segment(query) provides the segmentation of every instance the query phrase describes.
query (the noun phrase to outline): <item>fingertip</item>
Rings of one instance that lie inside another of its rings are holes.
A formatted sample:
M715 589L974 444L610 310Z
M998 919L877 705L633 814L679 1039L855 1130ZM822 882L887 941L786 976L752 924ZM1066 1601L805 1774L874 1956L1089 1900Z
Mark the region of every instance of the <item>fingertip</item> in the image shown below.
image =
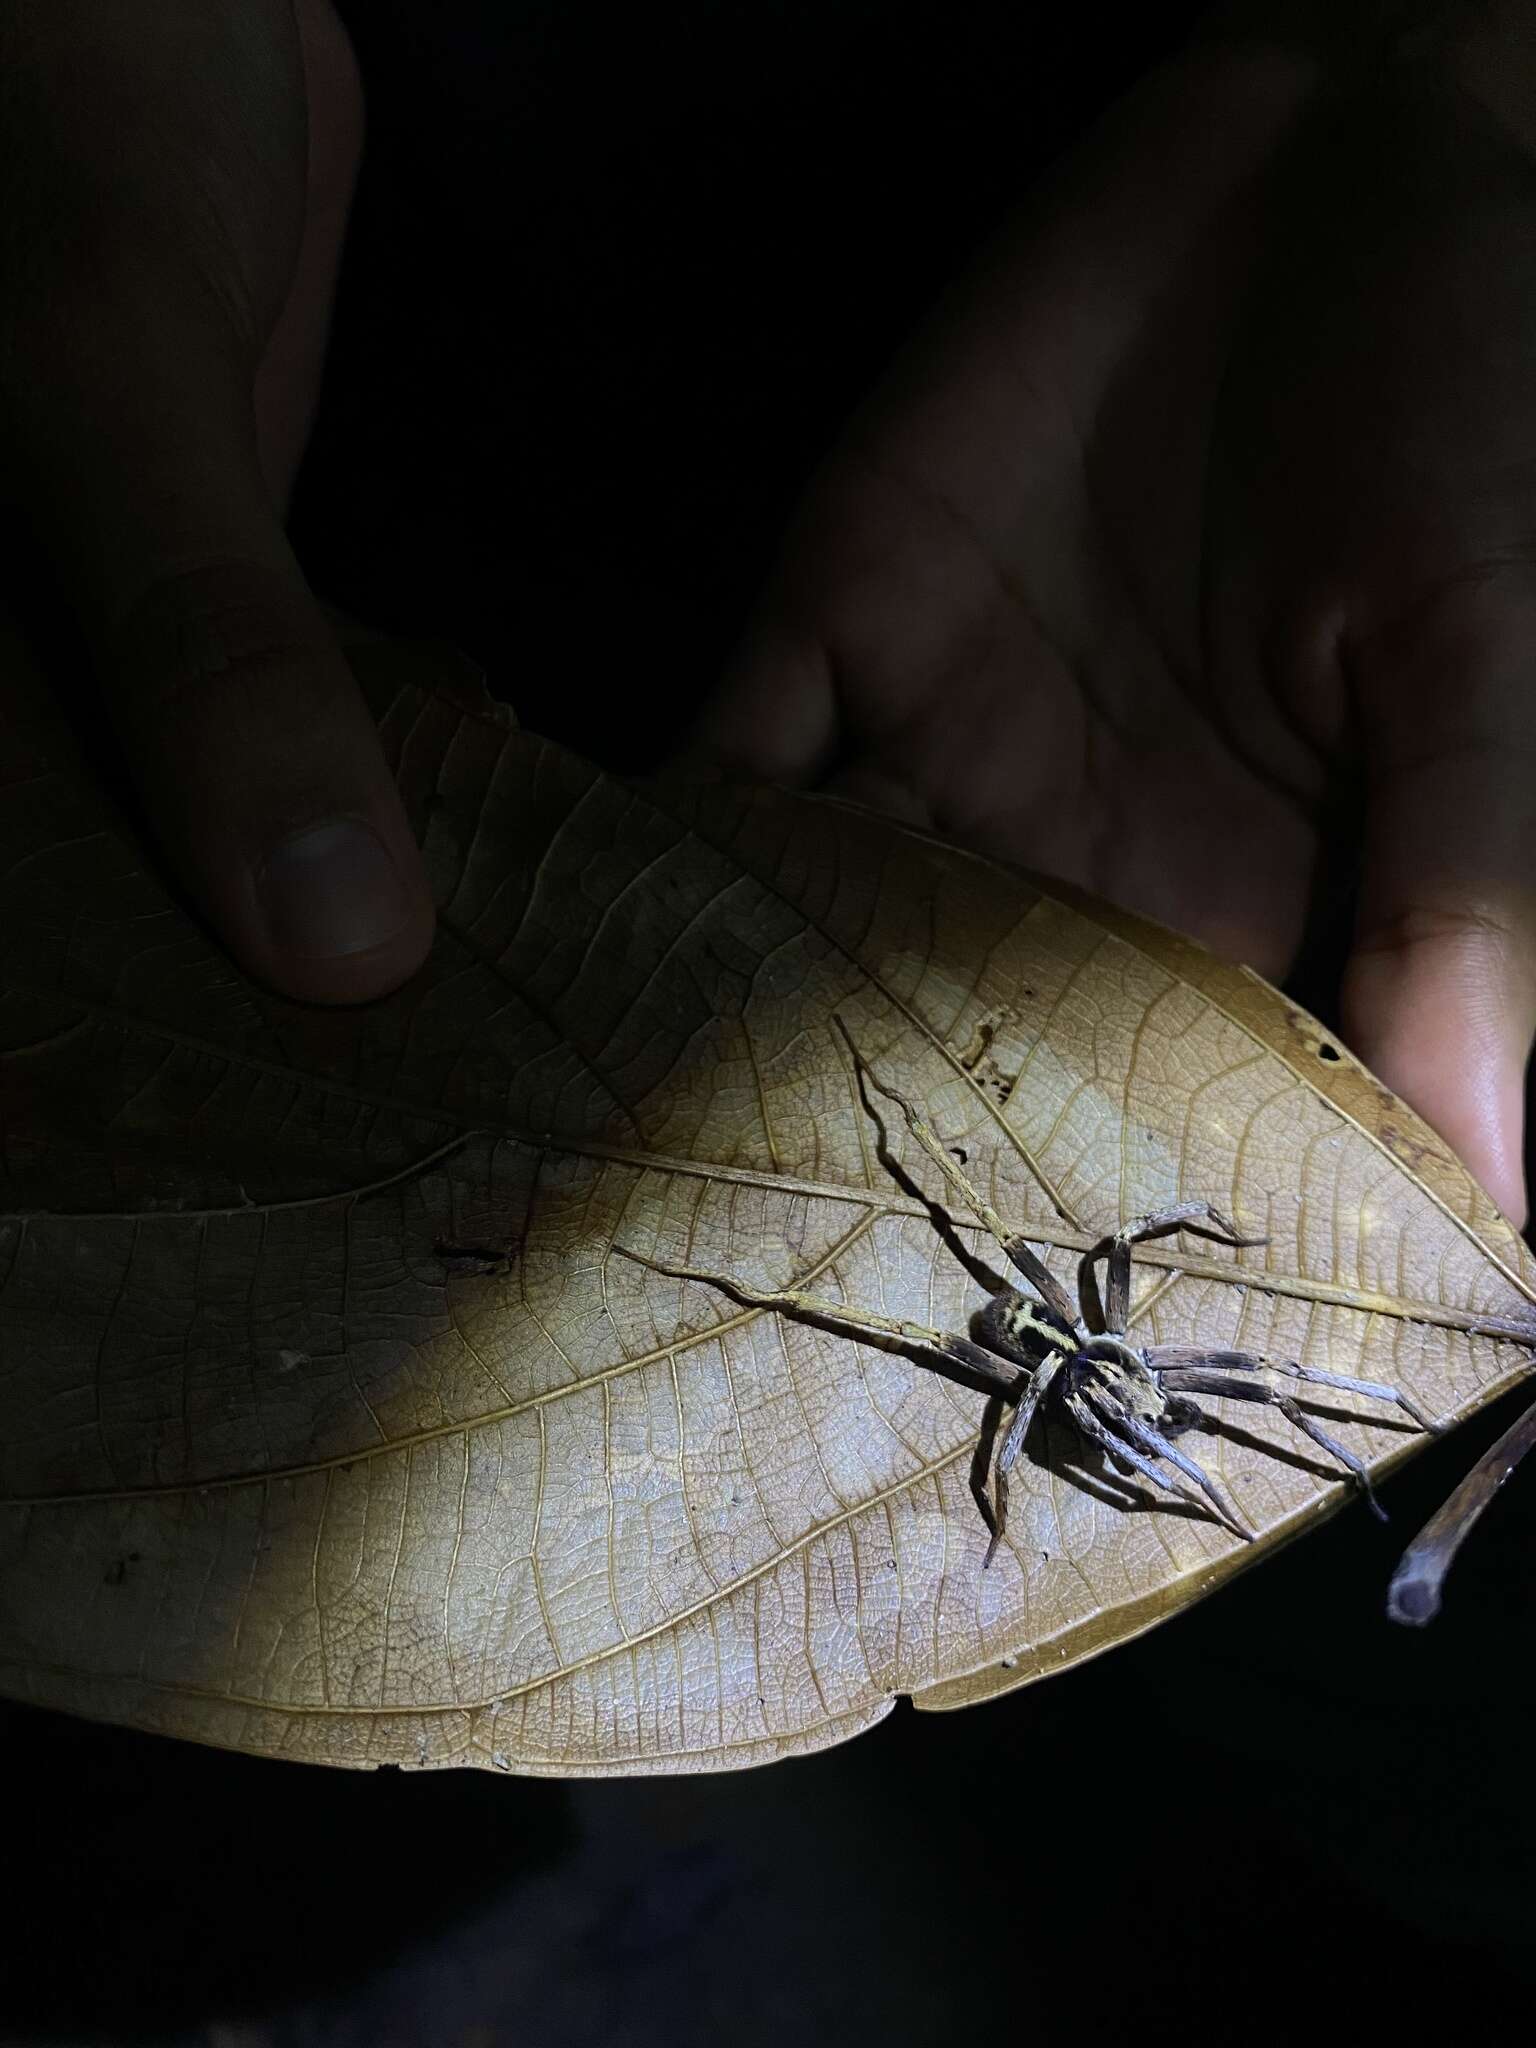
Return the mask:
M1509 987L1507 952L1470 927L1459 935L1448 931L1423 946L1357 948L1346 969L1343 987L1344 1031L1368 1067L1442 1136L1512 1224L1523 1230L1529 1210L1523 1160L1526 1078L1534 1023L1530 1003Z
M813 784L828 766L836 745L836 701L829 657L822 647L787 630L759 625L751 631L729 664L718 688L702 709L680 750L682 758L696 765L710 762L716 772L735 779L770 781L791 788Z
M435 912L419 856L402 815L380 821L367 815L344 814L318 819L284 834L253 862L249 871L251 906L248 924L249 962L263 980L300 999L331 1004L359 1003L394 992L422 965L435 935Z
M104 688L154 836L236 962L255 979L289 996L320 1003L361 1003L393 991L421 965L432 943L435 913L422 861L372 714L349 664L299 577L253 560L221 563L155 582L100 653Z

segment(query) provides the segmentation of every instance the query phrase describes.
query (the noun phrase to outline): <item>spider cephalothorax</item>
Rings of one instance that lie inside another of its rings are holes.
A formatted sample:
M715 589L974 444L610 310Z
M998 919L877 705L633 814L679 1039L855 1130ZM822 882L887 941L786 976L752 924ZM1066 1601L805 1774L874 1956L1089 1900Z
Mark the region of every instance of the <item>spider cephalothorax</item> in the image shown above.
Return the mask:
M1122 1474L1137 1474L1163 1490L1190 1500L1188 1487L1158 1468L1161 1459L1197 1489L1231 1527L1246 1538L1250 1532L1210 1476L1172 1440L1185 1430L1218 1426L1193 1396L1200 1394L1269 1404L1350 1472L1379 1516L1364 1464L1300 1407L1284 1383L1316 1385L1396 1404L1426 1430L1436 1427L1403 1392L1390 1386L1234 1350L1172 1345L1138 1348L1127 1339L1133 1245L1183 1231L1238 1248L1258 1246L1266 1239L1242 1236L1220 1212L1203 1201L1176 1204L1125 1223L1081 1254L1076 1304L1020 1233L1009 1232L909 1101L875 1075L844 1030L860 1075L900 1109L914 1138L1035 1292L1031 1295L1005 1285L978 1311L969 1337L883 1316L790 1290L761 1290L728 1276L656 1261L616 1244L615 1249L651 1269L717 1286L746 1304L784 1311L835 1332L899 1353L991 1397L988 1421L973 1471L972 1490L993 1537L985 1561L990 1564L1007 1526L1009 1476L1037 1416L1052 1406ZM1014 1412L993 1463L993 1498L986 1493L987 1452L998 1431L1000 1407L1012 1403ZM1107 1272L1101 1297L1096 1268L1101 1259Z

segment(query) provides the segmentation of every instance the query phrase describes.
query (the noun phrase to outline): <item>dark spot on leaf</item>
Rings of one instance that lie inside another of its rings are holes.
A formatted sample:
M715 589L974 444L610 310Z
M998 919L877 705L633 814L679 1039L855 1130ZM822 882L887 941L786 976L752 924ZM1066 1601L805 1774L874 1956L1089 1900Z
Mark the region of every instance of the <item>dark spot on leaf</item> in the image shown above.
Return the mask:
M1319 1057L1327 1061L1334 1062L1338 1061L1341 1056L1337 1048L1328 1043L1324 1043L1319 1046Z
M968 1163L968 1153L964 1147L956 1146L949 1148L952 1154L962 1166Z
M438 1239L434 1244L434 1255L452 1272L488 1274L514 1262L515 1254L511 1248L488 1244L457 1244Z

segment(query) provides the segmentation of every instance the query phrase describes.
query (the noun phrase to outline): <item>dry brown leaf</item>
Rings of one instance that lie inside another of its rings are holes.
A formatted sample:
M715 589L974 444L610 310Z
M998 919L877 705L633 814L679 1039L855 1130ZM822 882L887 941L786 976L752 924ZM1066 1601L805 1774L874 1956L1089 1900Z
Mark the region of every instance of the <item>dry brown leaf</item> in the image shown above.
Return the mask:
M1399 1384L1440 1418L1463 1417L1514 1380L1536 1344L1536 1268L1519 1238L1430 1131L1266 984L1154 926L843 807L758 791L633 789L514 729L452 666L372 642L355 652L443 911L429 966L391 1000L350 1012L290 1004L240 979L92 792L42 703L5 743L3 1158L3 1685L17 1697L216 1744L336 1764L477 1764L552 1775L730 1767L817 1749L880 1720L898 1695L949 1708L1063 1668L1167 1617L1350 1497L1278 1415L1247 1408L1200 1455L1262 1537L1253 1547L1171 1500L1125 1495L1061 1428L1017 1468L1009 1540L991 1571L966 1478L981 1402L915 1366L613 1257L614 1244L961 1330L984 1295L879 1160L835 1015L1070 1284L1077 1251L1120 1218L1177 1199L1210 1199L1270 1243L1241 1253L1178 1239L1137 1254L1137 1326L1159 1340L1242 1346ZM1425 1441L1359 1401L1346 1433L1378 1472ZM892 1118L891 1150L932 1193L933 1169Z

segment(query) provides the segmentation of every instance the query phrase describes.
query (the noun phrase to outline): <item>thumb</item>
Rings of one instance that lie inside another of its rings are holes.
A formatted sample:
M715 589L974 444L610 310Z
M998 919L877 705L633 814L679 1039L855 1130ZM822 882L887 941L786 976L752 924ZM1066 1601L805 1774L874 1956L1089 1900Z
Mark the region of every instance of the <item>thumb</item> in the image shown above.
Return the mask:
M100 670L121 742L161 847L236 959L254 976L291 995L319 1002L359 1002L395 988L420 965L433 939L434 911L421 863L374 725L352 673L297 569L253 534L247 550L187 567L145 562L141 593L103 644Z
M26 499L83 622L105 704L162 852L242 967L285 993L318 1002L358 1002L394 988L420 964L432 940L434 907L373 719L287 544L259 462L248 375L223 357L195 311L180 320L173 291L125 321L101 320L112 349L68 346L34 367L23 422L5 421L5 439L24 459Z
M1446 704L1460 731L1421 718L1412 744L1386 747L1371 797L1356 935L1342 989L1345 1034L1376 1073L1440 1132L1513 1223L1523 1227L1528 1207L1522 1158L1526 1070L1536 1029L1536 733L1517 635L1501 635L1508 655L1462 642L1459 659L1440 667L1433 696L1410 688L1407 702Z

